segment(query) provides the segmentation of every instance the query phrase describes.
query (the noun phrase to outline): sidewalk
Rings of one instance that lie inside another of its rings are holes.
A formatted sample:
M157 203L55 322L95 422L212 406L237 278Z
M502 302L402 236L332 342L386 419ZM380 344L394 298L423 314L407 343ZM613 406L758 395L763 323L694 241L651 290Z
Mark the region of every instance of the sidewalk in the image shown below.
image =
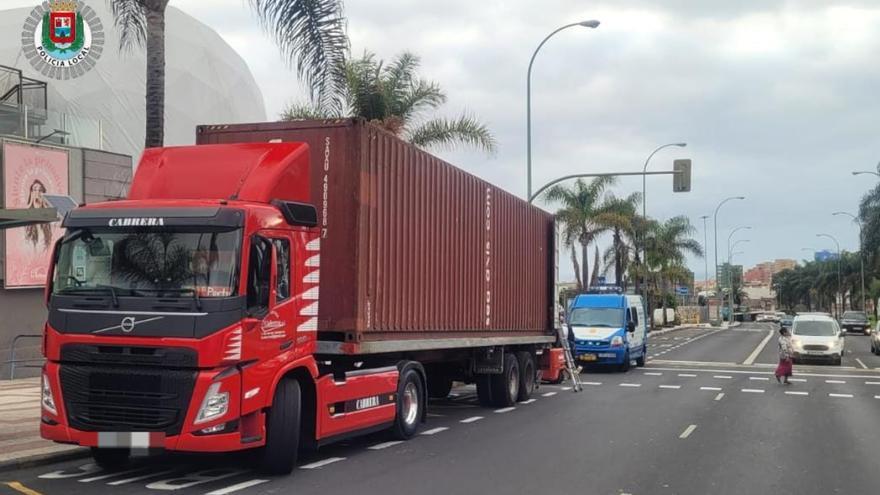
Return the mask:
M57 444L40 438L39 433L40 403L40 378L28 378L11 381L0 381L0 471L8 471L54 459L59 456L66 457L85 455L88 451L81 447Z

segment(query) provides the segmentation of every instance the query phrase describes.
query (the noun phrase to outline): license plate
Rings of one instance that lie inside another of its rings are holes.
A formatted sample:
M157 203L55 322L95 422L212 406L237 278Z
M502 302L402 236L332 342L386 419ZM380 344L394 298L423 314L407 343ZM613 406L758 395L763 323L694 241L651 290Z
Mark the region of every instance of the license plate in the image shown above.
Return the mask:
M613 353L599 353L598 357L599 356L601 358L615 358L617 355Z
M105 448L151 448L164 447L165 436L165 432L98 432L98 447Z
M584 354L579 356L579 360L584 361L596 361L597 357L595 354Z
M809 355L824 355L824 352L820 351L804 351L804 354Z

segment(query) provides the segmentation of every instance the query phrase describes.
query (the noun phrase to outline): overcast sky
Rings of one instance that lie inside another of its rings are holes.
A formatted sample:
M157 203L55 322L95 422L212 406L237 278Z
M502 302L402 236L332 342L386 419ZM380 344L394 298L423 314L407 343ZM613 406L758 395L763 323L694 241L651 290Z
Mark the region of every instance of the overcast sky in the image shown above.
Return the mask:
M589 18L602 21L599 29L571 28L547 42L535 63L533 77L533 158L535 187L559 176L578 172L640 171L646 156L659 144L686 140L688 148L660 151L651 163L650 170L670 169L674 158L692 158L694 167L693 192L673 195L670 176L648 178L647 209L652 217L689 216L698 228L697 239L703 241L702 215L710 215L721 198L745 194L747 200L728 203L718 216L719 257L725 252L729 230L743 224L755 228L739 237L751 239L737 260L749 266L768 259L808 257L801 247L831 248L830 241L816 238L818 231L836 235L844 249L858 249L857 227L843 218L830 216L834 210L856 211L859 197L873 184L873 177L852 177L850 170L874 168L880 158L880 1L661 0L568 1L462 0L348 0L346 10L353 54L370 50L387 59L406 49L422 56L422 75L439 82L450 97L441 114L453 116L465 110L482 118L497 136L500 150L495 158L469 152L439 152L447 160L514 193L525 196L525 77L530 54L545 35L560 25ZM250 65L262 90L270 119L301 94L295 75L285 67L274 45L264 36L244 0L170 0L172 4L216 29ZM642 188L640 178L622 178L613 191L621 196ZM702 259L690 262L698 280L705 276ZM710 271L712 263L712 222L709 226ZM35 2L10 0L24 6Z

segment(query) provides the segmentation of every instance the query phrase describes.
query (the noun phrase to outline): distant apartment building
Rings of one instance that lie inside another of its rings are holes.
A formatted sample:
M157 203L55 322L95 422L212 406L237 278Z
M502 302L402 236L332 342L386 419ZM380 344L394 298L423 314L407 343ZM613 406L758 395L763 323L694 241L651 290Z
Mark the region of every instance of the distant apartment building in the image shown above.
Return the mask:
M754 286L769 286L772 282L773 275L787 269L793 269L797 263L795 260L787 259L778 259L773 261L761 263L750 269L744 273L744 284Z

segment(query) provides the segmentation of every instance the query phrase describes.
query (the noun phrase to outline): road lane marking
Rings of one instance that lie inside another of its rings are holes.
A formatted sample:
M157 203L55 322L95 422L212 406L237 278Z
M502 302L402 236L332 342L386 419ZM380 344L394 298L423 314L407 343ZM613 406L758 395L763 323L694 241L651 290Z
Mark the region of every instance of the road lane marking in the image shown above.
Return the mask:
M766 391L763 389L750 389L745 388L741 389L741 392L748 393L763 393Z
M742 364L747 365L752 365L757 358L766 346L772 337L774 332L771 330L747 358Z
M752 376L748 378L751 380L762 381L769 381L769 377L756 377Z
M664 389L680 389L681 387L681 385L659 385L659 388Z
M859 363L863 369L868 369L868 367L858 358L856 358L855 361Z
M718 394L717 394L714 399L716 401L720 401L725 395L723 392Z
M784 393L788 395L792 395L805 396L809 395L809 392L803 391L785 391Z
M668 371L681 371L707 373L726 373L737 374L760 375L773 375L774 371L758 371L753 368L747 369L716 369L708 368L704 369L688 368L670 368L657 366L653 366L649 369L655 370ZM849 374L819 373L812 371L799 371L798 376L833 378L862 379L877 379L880 375L879 373L863 374ZM761 367L774 368L778 365L767 365L757 364L752 367ZM720 366L726 363L714 362L709 362L704 364ZM672 361L659 361L659 363L677 363ZM847 369L844 367L834 367L837 369ZM735 366L742 366L733 364ZM855 370L858 368L851 368Z
M728 375L713 375L713 378L718 379L732 379L732 376Z
M661 376L664 374L661 372L645 372L642 374L649 376Z
M571 387L565 386L567 387L561 387L561 390L566 391L570 390L573 388ZM584 384L589 384L587 383L581 383Z
M169 469L161 471L146 474L130 478L119 480L112 482L106 484L112 486L117 486L147 479L152 477L164 475L170 473L174 471L174 469Z
M557 394L557 392L548 392L541 395L544 397L549 397L553 396Z
M719 387L712 387L704 386L699 388L701 389L699 390L712 391L718 391L723 390Z
M421 433L421 435L425 435L427 436L434 435L443 431L445 431L449 429L448 427L435 427L437 428L430 429L425 431Z
M698 375L694 374L684 373L680 373L679 372L678 377L695 377Z
M384 449L403 443L402 441L389 441L381 443L368 447L369 450L380 450Z
M77 480L84 483L102 480L120 475L123 475L146 470L149 468L141 467L140 468L130 469L122 471L113 472L106 474L81 479Z
M619 386L624 387L641 387L641 384L633 383L620 383Z
M322 467L327 465L345 460L347 458L341 457L332 457L323 460L301 466L300 465L300 469L314 469Z
M865 384L868 385L880 385L880 382L870 381L866 381Z
M843 380L832 380L828 379L830 380L825 380L825 383L834 384L844 384L847 382Z
M602 385L602 382L586 381L588 382L581 382L582 385L586 385L597 386ZM566 390L570 390L570 386L569 388L564 389Z
M258 479L254 479L247 481L243 482L220 489L208 493L205 495L225 495L248 488L262 484L267 482L270 480Z
M461 420L460 423L466 424L475 422L484 419L484 417L480 416L473 416L475 417L471 417Z
M532 398L529 399L525 401L522 401L521 404L530 404L534 402L538 399Z
M688 438L691 434L697 427L697 425L693 424L691 424L681 433L679 437L680 439L684 439Z
M842 398L853 398L853 394L846 394L832 393L828 393L829 397Z
M494 412L497 413L501 414L506 413L512 411L516 409L515 407L505 407L507 408L503 408L495 410Z
M806 379L794 378L789 378L789 381L794 382L807 382L807 380Z
M16 481L10 482L4 482L5 485L12 489L25 495L42 495L41 493L31 489L27 487Z

